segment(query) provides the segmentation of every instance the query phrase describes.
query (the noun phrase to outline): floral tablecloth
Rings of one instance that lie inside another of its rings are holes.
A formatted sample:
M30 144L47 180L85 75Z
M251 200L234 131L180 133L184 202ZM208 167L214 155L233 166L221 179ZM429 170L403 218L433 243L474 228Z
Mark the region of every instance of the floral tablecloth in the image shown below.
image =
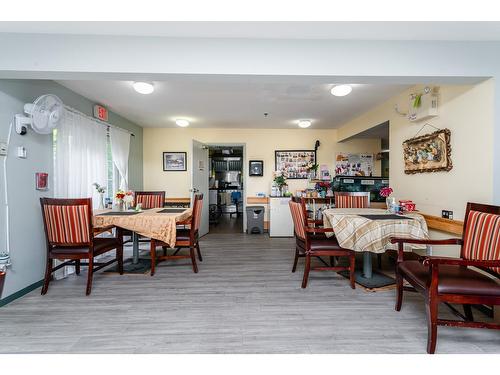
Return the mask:
M328 209L323 212L324 227L334 228L334 233L339 243L343 248L350 249L360 252L365 252L382 253L389 249L396 249L397 245L390 244L390 237L403 237L417 239L428 239L428 231L427 224L424 217L417 213L408 213L404 215L400 215L402 219L372 219L366 218L360 215L389 215L386 210L380 209L373 209L340 208L336 209ZM411 250L415 248L421 248L421 246L412 246L406 245L405 250Z
M164 209L158 208L141 211L140 213L132 215L101 215L104 213L113 212L110 210L94 210L93 224L95 228L114 226L133 231L143 236L156 239L164 242L172 247L176 244L176 223L184 221L190 218L193 210L189 208L182 212L175 212L159 213Z

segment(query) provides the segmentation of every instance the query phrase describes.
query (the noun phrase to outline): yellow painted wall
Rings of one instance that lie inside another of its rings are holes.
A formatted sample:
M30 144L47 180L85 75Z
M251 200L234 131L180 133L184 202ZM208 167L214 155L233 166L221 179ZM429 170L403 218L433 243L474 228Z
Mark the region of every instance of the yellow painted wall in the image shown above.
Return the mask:
M245 168L248 168L248 160L264 160L264 177L248 177L248 170L245 176L247 180L247 196L254 196L259 192L270 193L274 163L274 151L290 149L314 149L315 140L320 140L321 144L317 155L319 164L327 164L331 171L337 152L368 153L376 153L380 151L380 140L372 139L355 140L337 144L337 131L333 129L329 130L299 129L235 129L163 128L144 128L144 190L165 190L168 197L188 197L191 185L191 143L193 139L210 144L230 144L241 143L246 145L246 153ZM162 155L163 151L186 151L188 155L188 172L164 172L162 166ZM289 180L289 188L293 193L296 189L305 188L307 180ZM380 174L380 164L378 161L375 165L375 175Z
M465 206L468 201L486 203L493 203L493 179L494 83L492 79L474 86L441 86L439 98L439 116L431 119L427 122L439 128L447 128L451 130L451 138L453 169L447 172L424 173L409 175L404 174L404 167L402 143L416 134L425 122L413 123L396 113L394 109L396 103L401 111L408 111L408 100L410 93L420 90L421 86L414 87L342 126L338 131L339 139L345 139L359 132L388 120L390 121L390 183L394 190L394 196L399 199L412 199L416 204L418 209L428 214L440 216L442 209L453 210L455 219L462 220L465 213ZM433 232L430 235L434 238L453 237L448 234ZM425 134L435 131L432 127L427 127L419 134ZM451 255L450 250L445 251ZM456 255L456 249L452 252Z

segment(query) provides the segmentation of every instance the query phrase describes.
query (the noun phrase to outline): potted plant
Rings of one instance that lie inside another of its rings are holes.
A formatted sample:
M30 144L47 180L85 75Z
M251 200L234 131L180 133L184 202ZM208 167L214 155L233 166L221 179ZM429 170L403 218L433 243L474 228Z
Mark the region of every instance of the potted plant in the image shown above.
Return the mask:
M283 189L287 184L286 178L283 172L281 171L275 171L273 180L275 185L278 187L279 191L279 196L283 196Z

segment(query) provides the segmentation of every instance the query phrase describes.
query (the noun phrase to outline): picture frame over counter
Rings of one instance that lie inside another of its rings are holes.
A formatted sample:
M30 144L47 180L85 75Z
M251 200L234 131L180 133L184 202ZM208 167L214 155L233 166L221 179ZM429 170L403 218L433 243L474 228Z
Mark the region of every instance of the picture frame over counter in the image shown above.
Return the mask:
M163 152L163 171L187 171L187 152Z
M250 160L249 163L249 176L254 177L262 177L263 175L263 164L264 164L263 160Z
M275 170L284 172L285 177L288 179L308 179L310 174L308 167L309 164L316 164L316 150L275 150Z
M451 147L450 143L451 131L448 129L442 129L431 133L409 139L403 142L404 166L404 170L405 174L412 174L429 172L450 171L453 167L451 156Z

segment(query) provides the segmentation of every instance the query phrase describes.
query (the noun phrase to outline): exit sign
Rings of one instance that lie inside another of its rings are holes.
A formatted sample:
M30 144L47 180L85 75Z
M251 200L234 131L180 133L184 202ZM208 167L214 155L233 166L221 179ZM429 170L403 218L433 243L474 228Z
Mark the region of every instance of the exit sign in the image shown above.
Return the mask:
M93 110L94 117L102 121L108 122L108 109L100 105L96 104L95 106L94 104L94 112Z

